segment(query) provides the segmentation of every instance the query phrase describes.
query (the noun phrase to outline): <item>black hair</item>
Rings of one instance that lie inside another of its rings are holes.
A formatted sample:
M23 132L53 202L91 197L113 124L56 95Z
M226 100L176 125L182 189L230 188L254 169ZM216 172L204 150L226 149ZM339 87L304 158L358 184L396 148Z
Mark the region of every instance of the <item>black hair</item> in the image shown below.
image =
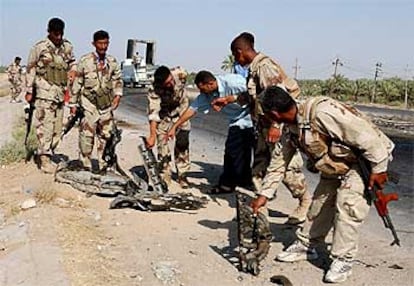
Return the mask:
M103 30L98 30L100 31L96 31L93 35L93 41L95 42L99 40L109 39L109 33Z
M171 72L169 68L165 66L159 66L154 73L154 85L158 86L162 86L167 79Z
M48 32L63 32L65 27L65 25L64 21L59 18L53 18L49 20L48 25Z
M216 78L211 72L203 70L199 72L198 72L196 76L195 77L194 82L197 86L200 83L204 84L214 80L215 82Z
M254 49L254 42L255 40L254 35L248 32L243 32L237 36L232 42L230 47L232 51L239 48L247 48Z
M21 61L21 57L17 56L16 56L14 61Z
M267 88L258 96L264 113L269 113L270 111L274 111L282 113L289 111L296 104L293 98L289 94L288 92L281 88L277 86L271 86Z

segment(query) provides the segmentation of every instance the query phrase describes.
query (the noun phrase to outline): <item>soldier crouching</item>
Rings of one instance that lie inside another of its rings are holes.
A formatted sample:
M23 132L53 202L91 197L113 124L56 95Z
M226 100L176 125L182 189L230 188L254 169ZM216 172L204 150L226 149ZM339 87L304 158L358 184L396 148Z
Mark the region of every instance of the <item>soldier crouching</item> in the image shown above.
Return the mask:
M148 116L150 124L150 134L146 139L148 148L152 148L157 140L158 158L162 164L162 174L164 181L169 185L171 181L171 168L170 163L171 159L171 155L168 144L167 137L168 131L179 118L189 105L189 100L186 94L184 85L182 80L166 66L161 66L154 72L154 83L148 94ZM176 135L176 139L174 149L175 162L178 175L178 181L181 187L185 188L189 185L185 174L190 170L189 148L189 141L190 123L186 122L180 128Z

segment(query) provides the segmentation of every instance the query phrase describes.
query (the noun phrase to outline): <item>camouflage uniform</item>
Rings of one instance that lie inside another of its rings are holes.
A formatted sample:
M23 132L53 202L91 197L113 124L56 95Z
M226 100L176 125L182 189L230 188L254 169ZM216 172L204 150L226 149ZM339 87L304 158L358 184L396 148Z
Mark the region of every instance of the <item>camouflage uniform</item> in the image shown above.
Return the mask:
M280 151L276 149L272 155L272 160L267 170L267 174L264 179L261 194L269 198L273 197L277 187L283 177L286 167L296 152L298 147L307 154L315 169L321 173L320 180L316 188L308 214L303 229L297 231L298 239L307 246L324 240L329 231L333 227L333 240L331 253L334 258L352 259L357 251L358 231L369 211L369 205L364 196L364 185L356 158L355 150L370 162L373 173L386 172L394 145L381 131L366 118L354 109L336 101L325 97L317 97L307 100L302 104L298 104L297 124L289 125L289 137L287 142Z
M259 103L256 98L264 89L270 86L280 84L287 89L291 96L296 97L299 95L300 91L299 87L295 81L287 77L281 66L276 63L268 57L258 52L249 67L249 74L247 80L247 86L249 94L253 98L252 111L252 117L256 122L258 135L255 148L253 168L252 169L253 182L257 191L260 192L262 181L261 179L265 176L266 169L269 165L272 151L276 152L280 152L282 145L280 142L274 143L267 142L266 138L271 124L264 116ZM290 217L303 221L310 203L310 195L307 189L304 175L301 169L303 165L303 161L299 152L296 152L291 162L285 172L283 182L289 190L294 198L298 198L300 202L299 206ZM281 141L285 140L282 135ZM283 128L277 125L274 127Z
M11 102L15 101L22 91L22 83L23 85L22 78L22 67L14 62L8 66L7 71L8 79L11 85Z
M171 155L168 143L164 143L164 139L169 130L189 106L189 100L183 83L185 80L179 78L180 73L173 70L172 73L176 84L175 85L173 95L162 95L156 92L153 87L149 89L148 100L148 115L149 121L154 121L158 123L157 128L157 138L158 160L163 163L163 177L168 181L171 174L171 166L170 168ZM175 142L174 151L175 162L177 170L178 176L184 176L190 170L189 145L189 134L191 126L189 121L182 124L176 134L176 138Z
M100 169L105 169L106 165L102 157L106 141L110 138L112 129L114 125L112 107L112 103L115 96L122 96L123 92L123 85L120 68L115 58L107 54L104 61L98 61L98 55L92 52L81 57L78 64L77 71L77 75L72 88L72 96L70 100L70 104L78 104L83 110L85 115L82 120L80 125L79 146L80 150L79 154L80 160L84 167L90 169L92 168L91 157L93 150L95 134L98 140L97 150Z
M67 86L67 75L68 71L75 68L75 60L73 52L73 46L68 40L64 39L60 47L57 47L47 38L37 43L31 50L28 61L26 80L27 91L32 91L35 87L35 93L33 93L35 104L36 132L39 143L38 150L38 155L50 155L57 146L62 128L64 97L65 90Z

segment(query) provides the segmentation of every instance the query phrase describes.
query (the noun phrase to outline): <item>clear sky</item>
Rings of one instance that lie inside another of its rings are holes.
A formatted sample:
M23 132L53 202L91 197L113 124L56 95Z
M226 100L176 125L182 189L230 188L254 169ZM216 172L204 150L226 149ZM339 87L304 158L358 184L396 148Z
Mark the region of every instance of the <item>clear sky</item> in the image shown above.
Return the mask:
M229 54L229 45L232 39L241 32L248 31L255 35L256 49L269 55L281 63L288 74L293 75L296 57L300 67L297 78L326 78L333 74L334 67L332 63L337 56L343 65L338 68L338 72L350 78L373 78L376 63L381 61L383 68L382 77L398 76L406 77L405 70L408 64L408 77L413 78L414 62L414 0L245 0L126 0L122 1L72 0L0 0L1 27L0 32L0 65L8 65L16 55L20 55L25 63L31 46L47 35L46 28L49 19L56 16L62 18L66 22L65 36L74 44L77 57L92 50L91 41L93 32L100 29L107 30L111 36L109 52L120 61L125 57L127 38L155 40L157 44L156 63L172 66L180 65L190 71L196 71L207 69L217 73L225 56Z

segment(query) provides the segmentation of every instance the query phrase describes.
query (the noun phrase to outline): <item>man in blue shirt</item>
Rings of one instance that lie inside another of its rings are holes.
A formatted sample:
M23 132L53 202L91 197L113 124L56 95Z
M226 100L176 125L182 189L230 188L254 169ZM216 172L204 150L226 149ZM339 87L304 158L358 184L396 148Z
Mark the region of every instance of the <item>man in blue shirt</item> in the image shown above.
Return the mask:
M173 138L178 127L194 116L199 112L206 114L211 110L220 111L225 113L229 122L229 127L227 139L225 145L225 150L223 172L220 177L218 186L212 189L210 193L222 193L234 191L236 186L240 186L247 187L251 185L251 162L254 138L253 125L250 114L250 110L248 106L241 106L236 103L221 105L215 104L217 98L223 98L230 102L234 102L238 95L247 91L245 78L237 74L230 74L215 76L210 71L200 71L195 78L195 83L201 92L188 108L171 128L168 133L168 138Z

